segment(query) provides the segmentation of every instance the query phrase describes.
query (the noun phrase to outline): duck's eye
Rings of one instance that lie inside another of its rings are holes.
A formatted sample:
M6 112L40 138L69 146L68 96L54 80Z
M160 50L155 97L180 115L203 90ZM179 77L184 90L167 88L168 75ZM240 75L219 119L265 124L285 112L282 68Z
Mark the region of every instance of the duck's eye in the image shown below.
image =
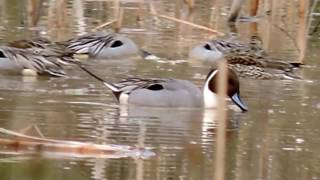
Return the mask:
M34 48L33 53L38 54L40 54L41 53L39 49L35 49Z
M118 47L123 45L123 43L121 41L117 40L115 41L114 41L110 47L113 48Z
M164 87L160 84L154 84L148 87L146 88L150 90L156 91L164 89Z
M212 50L212 49L209 44L207 44L203 47L208 50Z
M6 58L6 57L2 51L0 51L0 58Z

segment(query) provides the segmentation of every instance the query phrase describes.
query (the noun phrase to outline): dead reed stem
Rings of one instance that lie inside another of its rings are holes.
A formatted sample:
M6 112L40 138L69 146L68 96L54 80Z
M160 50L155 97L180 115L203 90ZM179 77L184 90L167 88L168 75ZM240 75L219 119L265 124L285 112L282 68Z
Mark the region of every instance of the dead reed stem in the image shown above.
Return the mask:
M176 17L172 17L164 15L159 14L154 11L150 11L152 12L149 12L149 14L169 20L175 21L176 22L185 24L196 28L208 31L216 34L220 36L226 35L225 34L216 30L200 25L190 22L175 18Z
M36 26L37 23L40 15L40 11L42 4L42 0L28 0L27 6L28 18L28 25L31 26Z
M318 0L314 0L310 10L309 18L308 20L307 31L308 35L312 36L312 34L313 34L317 31L320 21L316 24L314 29L310 32L310 28L313 20L313 14L316 8L319 1Z
M141 21L142 19L142 18L144 11L144 0L140 0L139 2L139 6L137 18L137 21Z
M0 128L0 133L7 136L11 136L11 138L0 138L0 144L1 146L0 151L2 152L4 151L9 153L36 154L40 153L43 154L47 154L51 156L55 155L57 156L80 157L90 157L99 158L97 157L106 158L115 158L132 156L129 154L136 151L140 151L143 148L136 148L129 146L114 145L102 144L97 144L82 142L74 141L58 140L52 139L42 138L31 136L26 135L16 132L2 128Z
M56 3L55 10L56 8L57 22L57 27L62 28L64 27L66 20L66 1L64 0L58 0Z
M115 32L119 32L122 26L123 20L123 15L124 11L123 8L120 8L119 10L119 14L117 19L115 28Z
M306 50L306 46L307 30L307 17L309 4L309 0L300 0L299 3L299 21L298 38L298 43L300 51L299 58L299 62L302 63L303 63L304 58Z
M217 114L218 112L217 125L216 145L215 162L215 174L214 179L217 180L224 180L225 178L225 143L226 137L225 139L226 131L226 104L225 97L226 99L227 81L227 62L225 61L220 61L218 67L218 105Z
M231 7L230 14L228 20L228 22L232 23L236 22L237 19L239 15L240 9L241 11L241 6L243 2L243 0L233 0Z
M116 19L118 23L119 18L120 1L118 0L113 0L113 19ZM117 26L117 22L116 24L113 24L114 31L115 29L116 31L118 24Z
M118 21L115 19L110 21L109 21L97 26L91 30L93 31L93 32L103 28L112 24Z
M190 11L194 8L195 2L194 1L196 0L185 0L183 1L187 4Z
M256 16L257 14L257 13L259 6L259 0L251 0L250 11L250 15L252 16Z

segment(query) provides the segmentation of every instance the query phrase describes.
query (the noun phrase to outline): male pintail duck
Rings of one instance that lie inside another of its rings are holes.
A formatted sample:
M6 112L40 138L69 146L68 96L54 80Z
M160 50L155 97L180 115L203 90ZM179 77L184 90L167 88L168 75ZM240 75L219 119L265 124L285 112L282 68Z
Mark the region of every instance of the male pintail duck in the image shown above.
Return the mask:
M124 104L153 107L198 107L213 108L217 106L217 97L216 93L217 77L218 71L215 69L210 71L205 81L203 92L195 85L189 81L177 79L170 79L150 78L146 79L142 78L130 78L124 79L118 83L110 83L97 76L83 66L80 66L83 70L101 82L111 90L121 105ZM247 111L248 109L244 102L241 100L239 88L240 84L236 74L230 69L228 72L228 79L227 96L243 111Z
M284 78L287 79L300 79L293 71L299 65L295 63L287 63L271 57L264 51L259 40L256 36L253 36L250 43L246 44L232 39L224 39L212 40L198 45L191 50L189 54L189 58L195 60L200 61L207 64L214 65L218 61L224 58L226 59L228 63L230 68L234 69L240 77L248 77L260 79Z
M119 34L108 32L95 32L89 33L84 35L73 38L67 41L61 43L65 44L68 49L76 54L86 54L93 58L102 59L123 59L123 58L139 56L145 58L151 54L139 48L135 42L127 37Z
M63 69L67 65L78 61L72 57L72 53L68 53L61 49L56 46L52 46L50 42L40 38L33 40L21 40L12 42L7 44L7 46L0 46L0 69L5 70L24 73L28 71L31 75L47 75L60 77L66 75Z

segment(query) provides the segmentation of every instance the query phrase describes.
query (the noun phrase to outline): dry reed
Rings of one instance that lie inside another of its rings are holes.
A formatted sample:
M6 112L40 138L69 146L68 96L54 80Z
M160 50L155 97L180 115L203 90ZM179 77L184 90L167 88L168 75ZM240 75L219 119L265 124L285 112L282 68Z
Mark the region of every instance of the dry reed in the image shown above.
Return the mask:
M241 6L243 2L243 0L233 0L232 6L231 7L230 14L228 20L228 22L232 23L236 22L237 19L240 11L241 10Z
M225 143L226 137L225 139L226 131L226 100L225 102L227 87L227 62L225 61L220 61L218 67L218 73L219 71L218 80L218 106L217 113L218 117L217 120L217 129L216 142L215 163L215 174L214 179L217 180L224 180L225 170Z
M210 32L214 33L220 36L226 35L225 34L216 30L200 25L187 21L182 20L177 18L164 15L159 14L153 11L154 12L149 12L149 14L155 16L169 20L184 24L200 29Z
M109 21L97 26L94 28L93 28L92 32L93 30L93 32L103 28L112 24L118 21L115 19L110 21Z
M299 3L299 24L298 35L297 40L300 52L299 55L299 61L302 65L303 64L304 56L305 56L306 48L307 42L306 44L307 32L307 17L309 4L309 0L300 0Z
M6 136L11 136L12 138L0 138L0 143L1 147L0 152L12 153L31 154L39 154L60 157L82 157L89 158L87 157L100 158L116 158L132 156L136 156L137 151L144 150L141 148L137 148L129 146L114 145L102 144L97 144L74 141L58 140L30 136L9 130L0 127L0 133L5 134ZM150 155L154 155L152 152Z

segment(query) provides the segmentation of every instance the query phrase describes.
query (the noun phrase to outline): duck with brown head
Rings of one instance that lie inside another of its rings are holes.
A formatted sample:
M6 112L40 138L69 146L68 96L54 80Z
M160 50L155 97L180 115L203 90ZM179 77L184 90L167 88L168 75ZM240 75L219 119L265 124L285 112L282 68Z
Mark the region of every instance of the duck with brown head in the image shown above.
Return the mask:
M191 108L195 107L210 108L217 108L217 98L216 91L218 70L215 69L210 71L207 77L202 92L196 85L191 82L186 80L176 79L145 78L130 78L124 79L118 83L110 83L97 76L86 68L82 66L79 66L87 73L100 81L111 90L116 97L120 104L127 104L152 107L184 107ZM243 111L249 110L240 97L239 86L240 88L239 81L235 73L231 70L228 71L228 97Z

